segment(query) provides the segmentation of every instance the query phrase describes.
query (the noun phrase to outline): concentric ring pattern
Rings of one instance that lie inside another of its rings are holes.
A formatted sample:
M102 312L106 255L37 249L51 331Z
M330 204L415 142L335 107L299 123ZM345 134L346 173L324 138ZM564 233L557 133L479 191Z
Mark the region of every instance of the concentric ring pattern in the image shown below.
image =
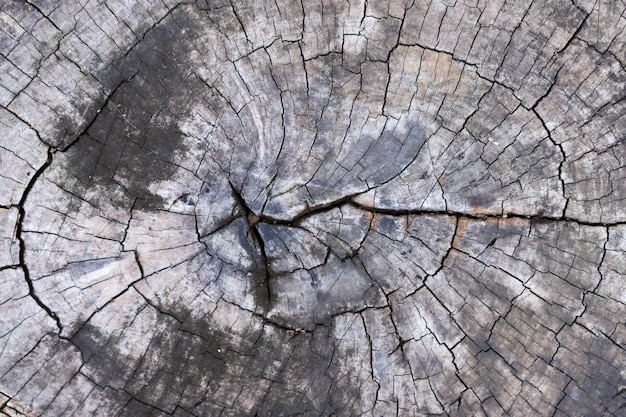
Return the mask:
M621 415L626 405L626 332L625 100L625 6L616 2L446 1L200 1L196 2L92 1L53 5L48 1L6 1L1 6L0 181L7 191L1 199L0 239L0 386L2 410L37 415L311 416L450 415Z

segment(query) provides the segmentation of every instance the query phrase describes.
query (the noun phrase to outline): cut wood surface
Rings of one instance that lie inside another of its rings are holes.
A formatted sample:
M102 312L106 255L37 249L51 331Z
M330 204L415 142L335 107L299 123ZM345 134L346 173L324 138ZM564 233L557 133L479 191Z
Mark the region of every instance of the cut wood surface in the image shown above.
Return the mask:
M435 0L429 1L227 0L0 0L0 416L504 416L626 416L626 4L616 0Z

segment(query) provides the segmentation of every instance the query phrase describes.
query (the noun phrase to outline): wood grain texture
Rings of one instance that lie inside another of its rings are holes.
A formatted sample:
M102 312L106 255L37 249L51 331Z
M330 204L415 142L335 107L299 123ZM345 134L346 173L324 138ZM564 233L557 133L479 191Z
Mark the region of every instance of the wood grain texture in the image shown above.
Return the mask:
M501 416L618 416L626 414L626 6L617 0L531 1L432 1L143 0L0 1L0 416Z

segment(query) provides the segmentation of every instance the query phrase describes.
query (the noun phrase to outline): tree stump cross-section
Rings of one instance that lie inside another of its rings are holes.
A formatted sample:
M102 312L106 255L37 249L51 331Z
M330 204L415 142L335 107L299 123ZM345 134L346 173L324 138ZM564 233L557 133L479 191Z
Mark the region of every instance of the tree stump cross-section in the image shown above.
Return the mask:
M626 5L616 0L531 1L439 0L424 1L150 0L0 0L0 415L49 416L541 416L626 416Z

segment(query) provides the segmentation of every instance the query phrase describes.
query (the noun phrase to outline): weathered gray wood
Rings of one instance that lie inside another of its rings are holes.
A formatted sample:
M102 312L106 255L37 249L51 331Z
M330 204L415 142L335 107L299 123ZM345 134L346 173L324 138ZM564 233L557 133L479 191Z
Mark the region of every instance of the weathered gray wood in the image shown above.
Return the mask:
M616 0L555 1L272 1L0 0L0 415L89 416L190 416L623 415L626 408L626 104L626 8Z

